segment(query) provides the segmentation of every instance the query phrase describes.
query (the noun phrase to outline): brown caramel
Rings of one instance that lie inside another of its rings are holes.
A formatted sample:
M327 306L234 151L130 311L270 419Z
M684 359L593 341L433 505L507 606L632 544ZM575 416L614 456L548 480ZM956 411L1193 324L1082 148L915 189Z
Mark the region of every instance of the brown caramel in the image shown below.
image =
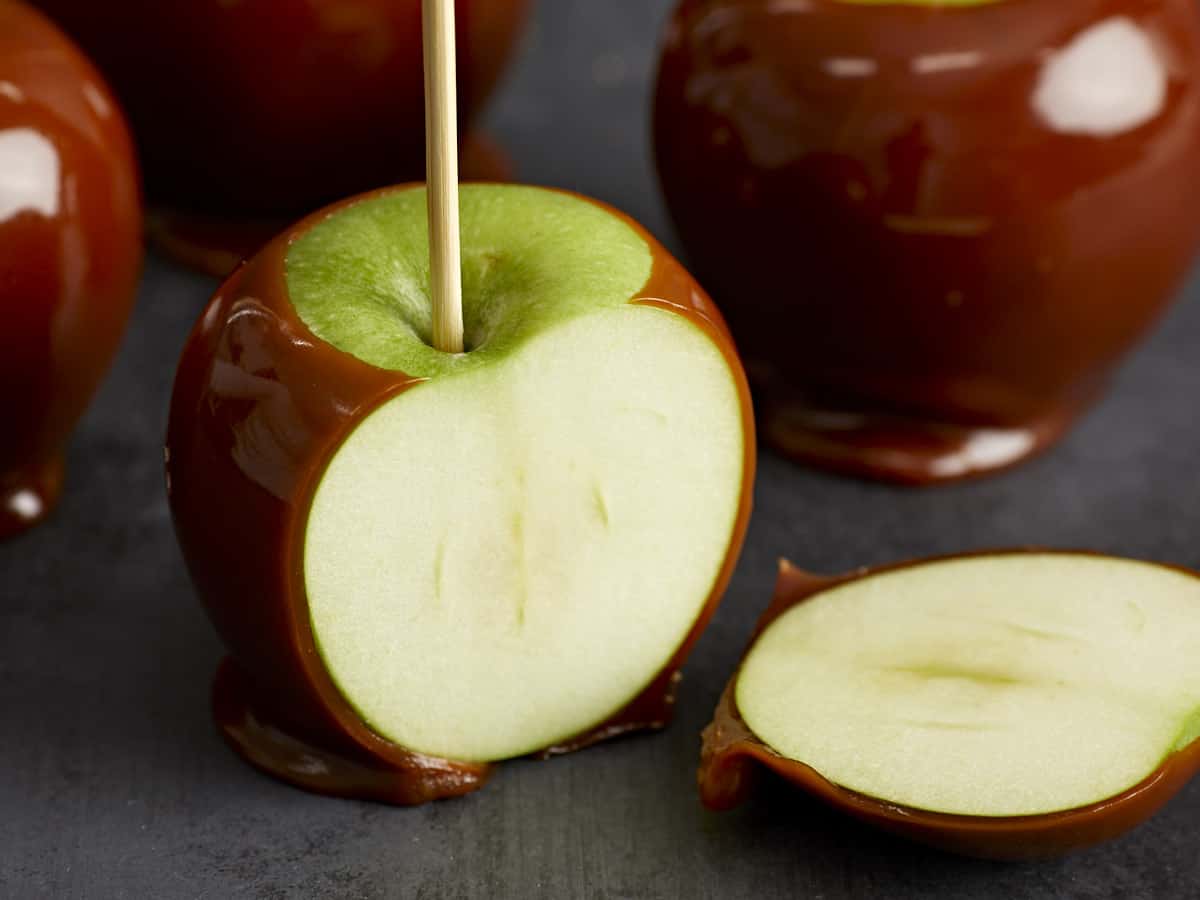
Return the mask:
M1157 319L1187 271L1200 241L1200 8L1191 0L1004 0L972 6L934 6L920 3L862 4L837 0L683 0L667 29L655 115L658 165L665 195L695 272L726 313L755 385L763 438L793 458L847 473L917 484L974 476L1015 464L1055 442L1101 391L1112 368Z
M16 181L0 179L0 303L5 319L0 331L0 418L5 424L0 447L0 539L35 525L54 507L63 486L63 447L115 354L132 306L142 260L140 197L131 143L123 118L104 82L80 52L43 16L21 3L0 3L0 171L18 172Z
M424 178L424 104L419 0L256 0L252 3L37 0L95 59L129 112L145 172L148 201L155 214L152 236L182 261L222 276L287 223L341 197L384 185ZM461 116L467 125L477 116L508 62L524 21L529 0L457 0ZM489 181L504 173L493 161L478 166L466 152L462 167L467 176Z
M420 382L402 373L372 367L318 339L299 320L286 292L285 259L289 244L339 207L315 214L277 237L227 279L204 312L185 347L175 383L167 443L168 488L177 534L200 597L230 653L213 691L217 725L237 752L259 768L305 789L407 804L460 794L481 787L491 767L420 757L369 730L335 687L314 645L303 581L302 558L305 517L325 465L352 429L374 408ZM679 669L711 616L729 580L749 519L755 450L748 386L741 384L745 426L745 487L731 549L712 593L691 633L651 686L611 720L540 755L566 752L630 730L662 727L670 716ZM651 248L654 264L649 282L630 302L659 305L690 318L722 348L736 373L741 370L721 315L682 267L642 227L630 222Z
M733 695L738 673L734 674L721 697L712 722L704 731L701 763L698 775L700 794L707 808L725 811L747 800L760 776L769 772L812 795L828 805L866 823L908 839L964 855L1000 859L1027 859L1055 856L1112 839L1148 819L1200 770L1200 740L1169 756L1159 768L1139 784L1115 796L1089 806L1045 815L1010 817L983 817L936 813L892 804L835 785L806 764L781 756L753 734L740 715ZM833 587L911 564L859 571L843 577L822 577L803 572L784 562L781 567L773 599L755 629L755 639L784 612Z

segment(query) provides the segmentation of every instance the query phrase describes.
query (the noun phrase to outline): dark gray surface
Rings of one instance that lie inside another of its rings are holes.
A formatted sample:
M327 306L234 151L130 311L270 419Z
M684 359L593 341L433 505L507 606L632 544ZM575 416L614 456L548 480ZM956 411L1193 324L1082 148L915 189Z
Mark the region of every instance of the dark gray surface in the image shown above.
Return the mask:
M119 361L73 443L67 498L50 524L0 548L0 898L540 897L825 898L1200 897L1200 782L1185 790L1156 819L1122 840L1059 862L1007 866L951 858L876 835L783 791L769 791L738 812L717 816L702 811L693 788L699 733L770 589L778 555L823 572L947 551L1021 544L1086 547L1193 565L1200 564L1200 360L1200 282L1195 281L1175 312L1119 377L1110 396L1054 454L998 479L920 493L856 483L802 471L764 453L749 544L724 607L690 663L675 725L665 734L626 740L551 762L506 764L488 789L470 798L409 810L318 798L275 783L244 766L221 744L208 718L208 686L221 650L191 593L170 529L161 475L161 440L172 371L185 335L214 284L151 258L136 315ZM622 207L671 239L650 174L645 125L652 52L668 0L542 0L524 58L492 113L493 130L516 152L525 179L581 189Z

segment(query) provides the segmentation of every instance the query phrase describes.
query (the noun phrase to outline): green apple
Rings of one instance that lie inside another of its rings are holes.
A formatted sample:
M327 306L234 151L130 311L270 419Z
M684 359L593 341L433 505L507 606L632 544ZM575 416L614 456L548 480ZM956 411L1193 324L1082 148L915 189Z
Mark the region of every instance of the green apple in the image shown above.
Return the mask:
M709 613L740 539L749 484L750 419L742 373L719 319L684 313L687 298L661 298L646 292L665 254L615 212L573 195L529 187L468 185L461 192L466 353L451 356L432 348L425 190L394 190L339 209L293 240L285 255L287 292L299 318L316 337L366 365L423 379L372 409L341 442L320 475L303 532L303 577L314 644L337 690L376 735L426 756L484 762L524 755L569 740L608 720L652 684Z
M1088 806L1113 797L1145 780L1172 754L1200 737L1200 578L1180 570L1126 560L1075 554L997 554L918 564L849 581L801 601L772 622L753 644L735 681L736 707L749 730L780 756L806 764L832 783L888 803L933 812L992 817L1031 816Z

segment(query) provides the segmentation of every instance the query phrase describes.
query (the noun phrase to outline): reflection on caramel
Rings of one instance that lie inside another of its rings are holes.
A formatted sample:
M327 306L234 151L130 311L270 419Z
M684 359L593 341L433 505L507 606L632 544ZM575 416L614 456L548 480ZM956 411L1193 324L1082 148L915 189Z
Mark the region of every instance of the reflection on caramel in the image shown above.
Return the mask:
M61 491L63 446L115 353L131 309L142 258L139 190L130 140L123 119L103 81L75 47L43 17L21 3L1 3L0 8L0 301L5 323L0 328L0 421L5 422L0 448L0 539L37 524L53 507Z
M1152 774L1133 788L1093 805L1051 814L1014 817L988 817L944 814L900 806L846 789L827 780L811 767L777 753L753 734L739 713L735 699L736 671L719 700L712 723L705 729L698 780L701 797L708 809L727 810L747 801L760 777L769 772L796 786L830 806L861 821L911 840L963 855L1000 859L1027 859L1056 856L1114 838L1149 818L1200 770L1200 740L1170 755ZM786 611L837 585L908 566L912 563L855 572L848 576L826 577L805 573L784 561L781 565L773 599L756 627L754 639ZM1049 551L1006 551L1044 553Z
M656 146L663 189L696 274L721 304L747 360L766 440L794 458L854 474L919 484L963 477L1011 466L1054 442L1100 392L1112 367L1157 318L1187 270L1200 238L1200 10L1192 0L1010 0L962 8L907 4L864 5L833 0L683 0L667 29L656 104Z
M314 644L304 586L302 552L306 517L320 477L338 446L369 411L420 382L402 373L372 367L318 339L301 323L286 293L285 264L288 245L341 205L319 212L274 239L225 282L202 315L186 345L176 378L167 441L168 491L178 538L198 593L232 657L219 674L213 697L218 727L238 753L259 768L305 789L404 804L457 795L482 785L491 767L421 757L373 733L337 691ZM564 752L635 729L662 727L669 717L680 667L711 617L731 575L748 523L756 448L747 386L741 383L745 428L745 486L733 543L713 591L691 633L652 685L610 720L540 755ZM654 264L649 282L631 302L663 306L690 318L720 346L737 374L741 368L720 314L683 268L641 227L629 221L651 248Z
M336 199L387 184L424 178L424 104L419 0L255 0L251 2L108 0L36 0L88 51L112 83L131 119L145 173L149 204L179 228L157 231L165 249L224 277L237 261L290 221ZM461 115L466 124L475 118L498 80L519 36L529 0L457 0ZM463 169L475 178L492 179L494 171L469 169L466 158ZM262 223L248 240L244 223ZM224 233L214 223L233 223Z

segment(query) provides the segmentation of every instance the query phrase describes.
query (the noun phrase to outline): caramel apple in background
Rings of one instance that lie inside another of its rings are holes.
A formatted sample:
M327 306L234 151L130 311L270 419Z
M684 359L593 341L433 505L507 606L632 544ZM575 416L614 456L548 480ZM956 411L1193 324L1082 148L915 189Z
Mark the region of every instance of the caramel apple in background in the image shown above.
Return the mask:
M95 59L129 113L144 168L151 232L163 248L184 262L222 276L282 226L324 204L370 188L424 177L424 127L420 0L182 0L148 3L137 0L38 0ZM514 49L528 6L527 0L458 0L460 111L468 125L476 117ZM463 178L505 180L508 161L487 139L473 134L463 145Z
M684 0L667 26L655 109L655 136L661 184L695 274L723 307L756 388L763 439L795 459L857 475L918 484L960 478L1016 464L1056 441L1103 389L1112 369L1162 313L1196 255L1200 226L1200 9L1192 0L1002 0L960 3L727 0Z
M231 653L215 680L213 701L218 727L240 756L275 776L314 791L409 805L478 789L497 760L574 749L617 734L667 723L680 668L725 590L746 530L756 460L748 384L719 313L692 278L645 230L610 208L564 192L509 185L468 185L461 192L464 354L432 347L426 191L418 186L379 191L318 212L270 242L220 288L187 342L176 377L167 442L168 489L176 532L198 594Z
M140 197L131 140L117 104L98 73L71 42L43 15L16 0L0 0L0 306L5 320L0 335L0 538L11 536L39 522L54 506L62 489L64 445L115 354L131 310L142 259Z

